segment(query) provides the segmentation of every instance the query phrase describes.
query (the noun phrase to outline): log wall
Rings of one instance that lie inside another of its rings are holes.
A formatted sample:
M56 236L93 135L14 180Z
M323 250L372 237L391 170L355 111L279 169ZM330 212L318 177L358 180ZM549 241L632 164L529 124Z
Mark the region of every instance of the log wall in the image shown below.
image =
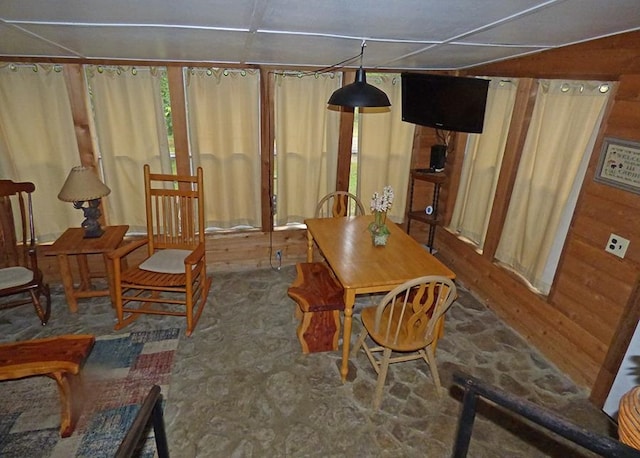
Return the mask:
M572 46L474 69L468 73L473 75L536 78L592 79L618 82L601 127L591 158L551 292L547 298L530 291L523 283L493 262L492 253L479 254L473 248L445 230L438 228L436 246L442 258L457 274L459 279L487 303L490 307L578 383L592 389L592 401L602 405L639 316L638 280L640 272L640 226L638 222L640 195L625 191L594 181L600 153L604 137L615 137L640 142L640 34L636 32ZM610 233L616 233L631 241L625 259L620 259L604 251ZM462 163L457 155L451 162ZM456 192L450 185L449 193Z

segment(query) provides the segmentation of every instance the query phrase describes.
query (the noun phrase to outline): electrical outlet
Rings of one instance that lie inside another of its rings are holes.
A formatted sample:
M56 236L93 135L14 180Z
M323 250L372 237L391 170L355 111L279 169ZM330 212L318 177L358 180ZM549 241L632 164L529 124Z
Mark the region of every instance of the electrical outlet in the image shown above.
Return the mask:
M622 237L612 232L605 248L605 251L613 254L621 258L624 258L629 245L629 240Z
M283 261L282 260L282 250L277 250L275 254L276 260L279 262Z

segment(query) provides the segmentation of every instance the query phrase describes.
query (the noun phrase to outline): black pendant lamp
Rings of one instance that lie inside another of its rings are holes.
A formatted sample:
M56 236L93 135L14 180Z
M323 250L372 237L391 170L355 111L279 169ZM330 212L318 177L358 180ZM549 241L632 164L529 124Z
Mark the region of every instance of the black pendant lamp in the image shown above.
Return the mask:
M343 106L348 107L389 107L391 104L385 92L371 85L366 82L366 73L362 66L362 60L365 44L363 42L360 56L361 64L356 73L356 77L354 82L343 87L333 92L328 102L329 105Z

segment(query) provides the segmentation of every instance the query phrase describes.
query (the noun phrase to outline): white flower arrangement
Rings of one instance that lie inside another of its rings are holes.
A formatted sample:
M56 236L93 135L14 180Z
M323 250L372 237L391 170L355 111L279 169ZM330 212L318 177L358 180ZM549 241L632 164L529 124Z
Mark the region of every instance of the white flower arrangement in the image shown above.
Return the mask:
M374 212L386 212L390 210L394 199L394 192L392 186L384 186L382 196L378 192L374 192L372 197L370 209Z
M386 245L387 239L390 234L390 230L386 225L386 214L391 208L394 198L394 193L391 186L385 186L381 196L378 192L374 192L372 198L370 207L374 215L374 221L369 224L368 229L372 236L374 246L382 246Z

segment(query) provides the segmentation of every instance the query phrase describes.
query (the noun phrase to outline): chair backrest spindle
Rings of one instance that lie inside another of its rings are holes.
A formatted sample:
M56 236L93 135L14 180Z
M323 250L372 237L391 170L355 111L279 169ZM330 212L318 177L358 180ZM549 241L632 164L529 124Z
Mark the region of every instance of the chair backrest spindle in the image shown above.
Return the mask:
M149 165L145 165L145 191L147 202L147 229L150 236L149 250L153 253L156 249L173 248L192 249L204 240L204 224L203 215L199 210L199 200L203 199L202 170L199 168L196 176L161 174L150 173Z
M375 329L384 336L384 340L394 345L399 345L403 342L424 342L425 345L437 338L437 330L438 322L456 298L455 287L452 281L442 277L429 276L419 278L398 287L387 294L382 300L376 312Z

